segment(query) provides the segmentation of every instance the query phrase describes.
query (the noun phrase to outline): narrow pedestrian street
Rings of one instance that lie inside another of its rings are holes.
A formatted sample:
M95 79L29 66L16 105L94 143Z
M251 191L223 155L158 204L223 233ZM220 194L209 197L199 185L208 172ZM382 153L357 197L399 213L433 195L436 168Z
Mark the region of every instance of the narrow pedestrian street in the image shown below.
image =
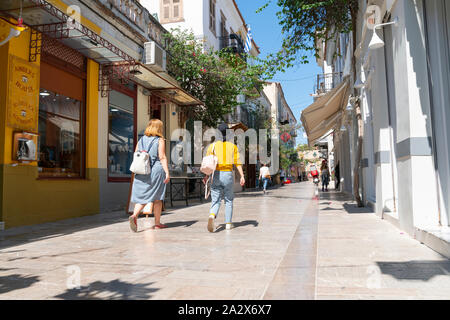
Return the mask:
M450 295L450 261L402 232L388 222L380 219L367 209L358 209L347 197L332 191L320 193L320 199L314 198L314 185L308 181L270 190L265 196L260 192L245 192L236 196L234 211L234 229L225 231L223 224L223 206L217 219L216 233L209 233L206 228L209 204L205 203L177 209L168 208L162 220L170 228L162 230L151 230L152 218L139 218L139 233L130 232L126 215L122 212L106 213L52 223L10 229L1 233L0 250L0 299L260 299L448 299ZM75 288L78 278L80 287Z

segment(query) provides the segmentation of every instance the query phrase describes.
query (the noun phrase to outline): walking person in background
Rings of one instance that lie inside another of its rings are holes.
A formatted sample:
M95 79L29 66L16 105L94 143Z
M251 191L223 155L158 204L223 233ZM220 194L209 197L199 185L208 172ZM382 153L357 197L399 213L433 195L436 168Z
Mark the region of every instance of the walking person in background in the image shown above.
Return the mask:
M149 154L150 159L151 171L149 175L135 174L132 189L132 193L131 202L135 203L134 213L129 217L130 227L132 231L137 232L137 218L147 203L153 203L153 211L155 219L154 229L161 229L167 227L160 222L162 207L162 202L165 196L166 186L170 179L168 164L165 152L165 141L163 135L163 122L158 119L151 119L145 131L145 135L140 139L135 150L141 149Z
M321 170L322 189L322 191L328 191L329 177L329 170L327 164L328 163L324 160L322 163Z
M267 187L268 183L270 180L270 172L268 166L267 168L267 164L263 163L261 168L260 169L259 181L263 181L263 192L265 195Z
M228 127L225 123L221 123L218 128L222 135L222 141L217 141L213 143L208 147L206 156L215 155L218 159L218 163L215 171L213 174L211 188L211 198L212 198L207 228L209 232L214 232L215 228L215 220L217 216L220 208L222 197L225 201L225 216L226 230L230 230L232 226L233 205L234 193L233 189L234 179L233 165L235 165L240 175L240 185L245 186L245 180L241 162L240 161L239 152L237 147L234 143L226 141L226 131ZM206 175L203 181L206 184L209 177Z
M339 189L340 181L340 172L339 163L338 161L335 167L335 181L336 179L335 189L337 190Z
M285 179L285 170L283 169L281 169L280 174L280 179L282 185Z

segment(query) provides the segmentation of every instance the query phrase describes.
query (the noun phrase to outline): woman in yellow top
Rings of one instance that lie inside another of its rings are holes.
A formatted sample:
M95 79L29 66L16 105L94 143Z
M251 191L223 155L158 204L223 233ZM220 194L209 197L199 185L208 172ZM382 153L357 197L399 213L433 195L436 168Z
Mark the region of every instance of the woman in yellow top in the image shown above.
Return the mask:
M234 143L226 141L226 131L229 127L224 123L220 124L218 129L222 133L223 139L212 144L208 147L207 156L213 154L217 156L218 162L211 187L211 197L212 199L210 213L208 221L208 231L214 232L214 223L219 211L222 198L225 200L225 216L226 228L227 230L231 229L232 216L233 212L233 202L234 194L233 190L234 180L233 165L235 165L240 175L240 185L244 187L245 181L242 166L240 160L238 148Z

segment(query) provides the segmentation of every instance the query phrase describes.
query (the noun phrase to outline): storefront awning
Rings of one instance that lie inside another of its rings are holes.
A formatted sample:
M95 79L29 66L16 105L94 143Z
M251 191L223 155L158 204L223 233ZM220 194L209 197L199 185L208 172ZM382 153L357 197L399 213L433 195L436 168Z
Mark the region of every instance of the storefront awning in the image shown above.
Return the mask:
M150 90L151 93L158 95L172 101L181 106L198 105L203 105L204 103L194 97L179 87L178 83L166 73L162 72L157 72L138 62L131 78L135 82Z
M89 58L101 64L106 64L124 61L131 64L134 64L135 59L109 41L102 37L99 33L78 21L72 18L48 1L44 0L2 0L0 3L0 14L3 16L18 19L21 14L24 23L32 28L32 35L30 41L30 61L36 61L36 55L40 54L41 35L56 39L62 42L66 45L82 53Z
M308 138L309 145L311 146L331 129L341 117L344 104L346 104L349 93L349 81L347 76L337 87L318 99L312 104L302 111L301 120Z
M30 61L36 61L41 51L42 35L57 40L81 53L85 56L97 62L106 68L102 68L99 86L103 97L109 89L110 78L132 80L148 89L152 92L169 100L181 106L196 105L203 105L203 103L182 89L176 81L165 72L157 72L138 62L137 58L132 56L100 35L93 24L88 26L73 19L53 4L51 0L0 0L0 16L9 17L16 19L21 15L25 24L31 28L30 49Z

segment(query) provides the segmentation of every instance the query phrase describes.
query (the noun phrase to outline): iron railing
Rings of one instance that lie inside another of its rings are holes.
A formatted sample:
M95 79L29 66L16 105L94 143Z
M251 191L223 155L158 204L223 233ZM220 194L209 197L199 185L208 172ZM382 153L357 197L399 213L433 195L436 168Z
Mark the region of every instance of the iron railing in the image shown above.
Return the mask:
M342 72L337 72L333 73L319 74L318 73L316 81L314 85L314 93L317 95L323 94L328 92L337 86L342 80Z
M233 33L231 34L220 37L219 38L220 43L219 44L219 49L222 50L228 50L233 53L238 54L242 57L244 57L244 52L245 54L243 42L240 37L236 34Z

